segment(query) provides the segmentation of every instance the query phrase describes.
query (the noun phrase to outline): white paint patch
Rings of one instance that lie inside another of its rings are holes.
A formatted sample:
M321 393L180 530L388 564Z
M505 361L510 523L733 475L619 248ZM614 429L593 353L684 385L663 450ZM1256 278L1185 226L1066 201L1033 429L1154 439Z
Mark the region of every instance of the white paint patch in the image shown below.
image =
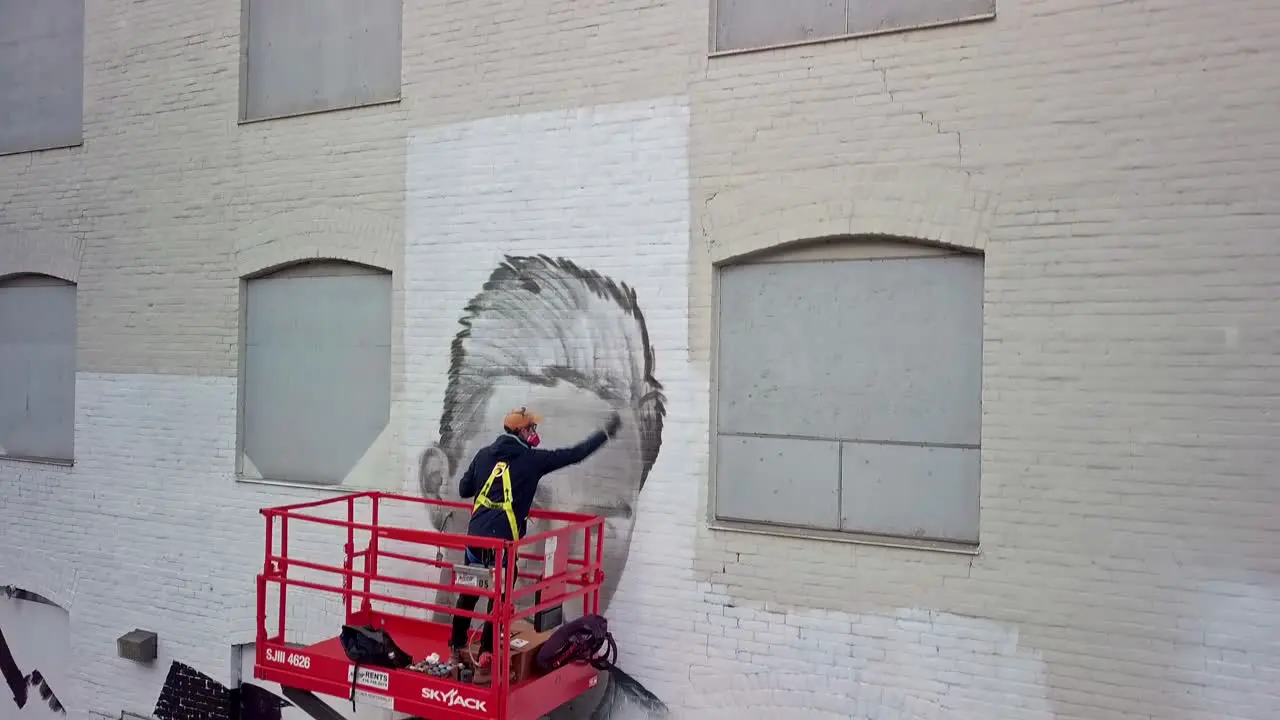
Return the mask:
M1001 720L1050 720L1054 718L1047 699L1045 662L1037 653L1019 646L1017 629L990 621L919 609L900 609L888 615L846 613L817 610L783 612L727 607L717 623L724 635L711 634L706 664L691 668L691 687L676 716L693 720L741 720L778 717L780 712L803 711L803 717L848 720L990 720L993 696L1018 710L1001 709Z
M503 117L422 130L411 134L406 167L406 241L405 276L406 421L412 458L438 429L451 343L461 311L507 254L563 257L634 287L647 318L661 378L681 390L687 345L689 193L687 145L688 109L682 98Z
M1203 640L1199 642L1178 642L1174 674L1184 683L1197 686L1198 691L1190 701L1204 717L1226 717L1227 709L1239 709L1240 697L1269 698L1270 706L1262 705L1263 717L1280 717L1280 700L1276 692L1280 685L1280 668L1276 661L1276 648L1280 648L1280 583L1252 584L1237 581L1221 580L1216 582L1203 582L1187 599L1199 612L1178 620L1178 630L1188 640ZM1204 574L1225 572L1221 567L1209 570L1197 569Z
M689 192L687 103L682 97L643 102L493 118L418 131L410 136L406 181L405 331L407 457L415 458L438 439L452 344L463 310L507 255L559 257L634 289L654 355L654 373L667 399L660 451L641 493L588 494L594 479L626 464L594 457L582 466L557 473L546 486L555 490L549 503L561 510L596 503L615 513L614 499L626 498L632 518L611 518L606 539L606 572L620 583L607 610L625 668L661 697L680 693L687 682L687 636L699 600L692 569L699 492L705 476L705 445L708 404L706 381L688 362ZM566 362L583 371L617 360L609 356L636 350L639 344L616 316L605 322L584 317L566 320L563 343L538 354L539 363ZM542 392L540 409L552 408L541 428L546 447L578 441L603 420L603 412L574 397ZM500 431L496 419L475 434L485 443ZM502 388L511 394L493 402L523 404L521 390ZM512 321L506 331L517 341L526 334L523 324ZM626 428L615 445L633 441ZM417 466L406 469L415 485Z

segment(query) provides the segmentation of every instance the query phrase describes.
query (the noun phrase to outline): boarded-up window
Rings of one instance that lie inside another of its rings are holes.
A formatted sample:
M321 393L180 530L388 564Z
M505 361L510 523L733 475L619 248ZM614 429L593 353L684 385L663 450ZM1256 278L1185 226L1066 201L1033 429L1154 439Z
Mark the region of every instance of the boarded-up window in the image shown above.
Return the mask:
M243 475L253 478L332 485L342 483L387 425L390 411L391 307L391 275L383 271L347 263L319 262L292 266L270 275L247 280L242 406Z
M254 120L312 113L399 100L401 85L401 34L402 0L243 0L242 31L242 120Z
M78 145L83 141L84 0L0 0L0 154L23 152Z
M70 462L73 457L75 401L76 288L74 284L47 276L24 275L0 280L0 453L5 456Z
M913 258L891 252L862 259L800 260L770 258L720 269L718 298L715 513L717 519L822 530L976 543L978 538L983 259L976 255L940 253Z
M845 36L864 35L992 18L995 14L995 0L712 0L714 4L714 51L722 52L817 41Z

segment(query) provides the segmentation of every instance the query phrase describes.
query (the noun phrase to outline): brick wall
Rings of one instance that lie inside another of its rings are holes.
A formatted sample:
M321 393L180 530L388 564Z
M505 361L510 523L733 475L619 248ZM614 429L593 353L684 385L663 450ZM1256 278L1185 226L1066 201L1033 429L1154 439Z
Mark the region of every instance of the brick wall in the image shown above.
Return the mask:
M667 403L661 450L627 521L610 526L625 563L610 609L628 673L567 714L579 718L604 703L613 719L655 716L653 697L690 719L768 717L793 709L812 717L906 719L1264 719L1280 711L1280 591L1275 568L1275 393L1276 215L1272 106L1280 13L1261 2L1005 3L996 22L707 60L703 3L541 0L499 10L472 3L428 3L405 8L404 101L395 105L240 126L235 123L239 19L235 4L88 6L84 147L0 158L0 270L53 268L80 281L76 467L61 469L0 460L1 580L41 593L71 611L70 718L152 712L175 660L219 684L232 683L231 644L251 641L252 585L262 532L254 508L317 496L317 492L234 481L238 277L250 267L323 253L374 260L396 273L396 379L384 487L417 489L418 455L434 441L457 314L505 254L561 256L636 289ZM710 263L790 239L837 233L889 233L983 250L987 261L981 554L977 557L712 531L705 528ZM149 668L115 658L114 638L136 626L160 632L162 657ZM322 632L334 608L299 605L304 634Z
M1274 560L1277 490L1269 468L1277 458L1275 414L1276 286L1274 177L1280 166L1269 109L1279 81L1266 69L1280 54L1271 39L1280 14L1266 3L1102 2L1000 2L996 22L711 59L691 88L694 226L691 343L699 355L709 347L710 263L801 237L853 232L887 233L985 250L987 272L983 407L982 548L978 557L699 531L696 566L704 589L711 661L697 687L732 706L812 707L807 689L839 688L860 701L884 692L883 714L831 697L832 717L993 718L1265 718L1277 713L1280 584ZM745 682L718 669L729 661L751 674L780 656L799 673L789 685L772 672ZM818 626L793 618L804 607L822 609ZM908 687L909 702L888 701Z

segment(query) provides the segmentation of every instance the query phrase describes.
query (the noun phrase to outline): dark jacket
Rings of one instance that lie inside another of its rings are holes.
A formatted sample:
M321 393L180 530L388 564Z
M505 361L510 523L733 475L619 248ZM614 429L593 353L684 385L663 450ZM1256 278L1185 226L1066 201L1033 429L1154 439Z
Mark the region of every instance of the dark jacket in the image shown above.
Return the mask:
M491 444L479 450L461 479L459 487L462 498L472 498L480 491L497 463L504 460L508 466L512 485L513 507L520 536L525 537L527 520L539 482L548 473L582 462L607 442L606 432L599 431L573 447L549 450L531 448L516 436L509 434L501 435ZM509 521L503 509L480 507L474 512L470 520L468 535L512 540ZM502 482L499 477L492 484L487 495L492 502L500 503L503 499Z

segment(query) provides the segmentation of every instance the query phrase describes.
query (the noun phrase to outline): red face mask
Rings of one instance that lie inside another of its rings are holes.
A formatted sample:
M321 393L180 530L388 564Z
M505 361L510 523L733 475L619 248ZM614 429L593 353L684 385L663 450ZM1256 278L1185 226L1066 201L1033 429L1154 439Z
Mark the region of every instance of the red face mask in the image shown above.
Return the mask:
M521 438L532 448L537 447L540 443L540 438L536 430L536 427L530 427L521 432Z

